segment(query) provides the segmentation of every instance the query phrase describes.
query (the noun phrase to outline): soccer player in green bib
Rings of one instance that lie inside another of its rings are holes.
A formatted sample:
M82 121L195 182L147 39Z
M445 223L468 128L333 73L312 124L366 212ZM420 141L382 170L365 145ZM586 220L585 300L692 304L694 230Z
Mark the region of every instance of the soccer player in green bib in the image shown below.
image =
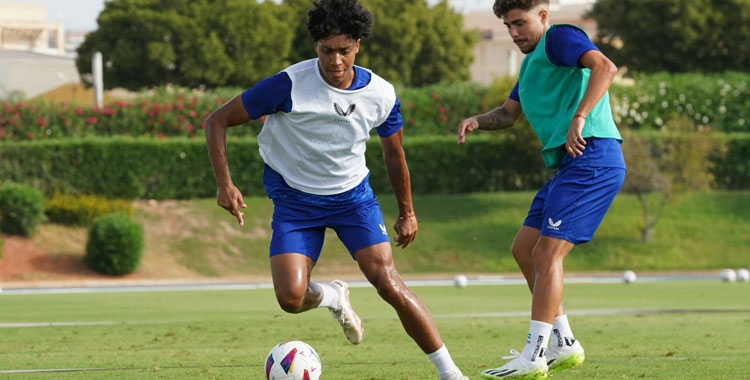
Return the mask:
M522 353L511 349L510 361L501 367L481 371L484 379L544 379L550 373L582 364L585 358L581 344L575 339L561 304L563 289L563 260L575 245L590 241L624 180L626 168L620 145L622 140L613 119L609 103L608 88L617 70L616 66L600 52L581 28L573 25L549 25L549 0L496 0L493 8L495 15L503 20L514 42L526 56L522 64L517 84L503 105L487 113L465 119L458 125L458 143L465 143L467 134L477 130L497 130L511 127L522 112L526 116L543 146L541 154L547 168L557 168L557 174L545 184L534 198L527 216L512 244L512 252L532 292L532 310L529 333Z

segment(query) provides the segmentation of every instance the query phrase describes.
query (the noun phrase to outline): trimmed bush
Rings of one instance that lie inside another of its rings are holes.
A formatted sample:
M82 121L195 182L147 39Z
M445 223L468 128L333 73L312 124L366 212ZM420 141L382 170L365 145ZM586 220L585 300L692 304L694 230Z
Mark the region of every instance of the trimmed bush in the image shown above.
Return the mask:
M204 140L178 138L165 140L110 138L7 143L0 144L0 178L33 186L51 196L56 193L71 194L95 194L109 198L142 199L183 199L216 197L216 187ZM413 192L417 194L454 193L537 189L552 172L543 168L540 153L541 147L529 126L520 125L507 131L491 133L472 133L466 145L457 146L455 136L416 137L405 135L404 148L411 174ZM726 150L717 150L713 169L719 189L750 189L750 174L747 157L750 139L737 134L727 135L714 133L717 146L726 146ZM230 138L227 143L229 164L234 182L245 196L265 196L262 180L263 162L259 155L257 141L253 138ZM368 166L373 173L370 182L377 193L392 191L384 167L379 139L375 137L368 142L366 154ZM658 139L658 131L643 134L650 139Z
M55 194L52 198L45 203L45 213L50 222L64 225L79 226L88 226L92 224L95 219L101 216L117 212L123 212L132 217L133 213L132 202L125 200L112 200L99 196L91 195L71 196L73 195Z
M109 275L122 275L134 272L140 262L143 249L143 226L132 221L125 213L114 213L97 218L90 230L84 262L97 272Z
M44 209L44 198L41 192L31 187L20 184L11 184L0 187L0 231L12 235L18 235L28 237L33 236L38 225L45 220Z

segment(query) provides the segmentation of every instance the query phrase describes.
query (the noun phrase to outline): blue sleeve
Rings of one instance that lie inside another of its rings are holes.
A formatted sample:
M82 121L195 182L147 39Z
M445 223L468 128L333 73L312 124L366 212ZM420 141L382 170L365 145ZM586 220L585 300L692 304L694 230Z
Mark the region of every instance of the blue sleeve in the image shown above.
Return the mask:
M290 78L286 72L280 72L280 73L264 79L251 88L242 93L242 102L246 110L252 119L257 119L265 115L273 114L279 112L290 112L292 108L292 102L291 95L292 83Z
M518 90L519 86L518 82L517 81L514 87L508 97L513 100L520 102L520 98Z
M386 121L376 128L377 132L380 137L389 137L400 130L402 128L403 122L402 117L400 113L400 102L397 96L395 103Z
M579 58L588 51L593 50L599 50L583 31L579 29L567 26L560 26L552 29L547 33L546 42L546 52L549 59L555 65L560 66L581 67L579 64Z

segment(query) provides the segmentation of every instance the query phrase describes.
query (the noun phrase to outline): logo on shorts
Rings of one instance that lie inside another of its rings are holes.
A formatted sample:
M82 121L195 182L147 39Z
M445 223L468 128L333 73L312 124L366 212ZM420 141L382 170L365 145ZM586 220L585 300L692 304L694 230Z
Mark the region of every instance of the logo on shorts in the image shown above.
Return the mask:
M554 222L552 218L548 218L548 229L557 230L555 231L559 230L559 226L561 225L562 221L563 220L559 220L556 222Z
M382 224L379 224L379 226L381 230L383 235L387 235L387 231L386 227Z

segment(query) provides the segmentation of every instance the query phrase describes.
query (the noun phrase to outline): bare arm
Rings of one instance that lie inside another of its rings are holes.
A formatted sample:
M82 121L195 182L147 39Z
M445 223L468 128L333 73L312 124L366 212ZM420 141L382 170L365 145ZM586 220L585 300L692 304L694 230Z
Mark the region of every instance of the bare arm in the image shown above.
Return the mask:
M398 246L405 248L415 239L418 229L416 216L414 212L411 195L410 176L402 145L403 137L403 128L389 137L381 137L381 143L388 176L394 190L398 205L399 211L399 217L396 221L394 228L398 236L394 238Z
M470 117L462 121L458 126L458 143L461 144L465 143L466 134L470 133L478 129L483 130L494 130L511 128L520 115L522 111L520 103L512 99L508 98L502 106L494 109L484 114Z
M227 128L247 122L250 118L242 103L241 96L237 96L213 112L206 118L205 131L207 148L217 184L217 204L227 210L236 217L240 225L244 225L243 213L239 211L239 207L246 208L242 195L232 181L228 165L226 149L226 132Z
M589 50L579 58L580 65L590 69L591 71L587 87L583 97L577 109L570 126L565 145L566 150L573 158L582 155L586 143L581 135L585 122L585 118L601 99L608 89L617 72L617 67L605 56L599 50Z

